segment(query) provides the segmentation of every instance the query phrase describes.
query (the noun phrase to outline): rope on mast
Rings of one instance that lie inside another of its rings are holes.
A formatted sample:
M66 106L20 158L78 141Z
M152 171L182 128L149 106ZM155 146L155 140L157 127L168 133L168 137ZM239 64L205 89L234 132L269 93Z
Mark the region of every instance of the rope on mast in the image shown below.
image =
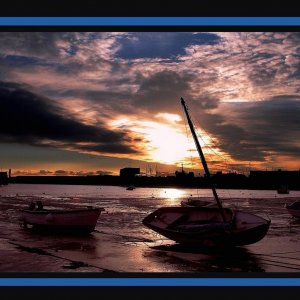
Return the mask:
M205 172L209 181L210 182L213 194L218 206L221 215L224 222L226 222L226 218L225 216L224 209L218 196L215 188L213 183L212 182L210 172L209 170L201 147L194 129L194 125L193 124L187 107L183 98L181 96L181 103L185 112L190 129L198 152Z

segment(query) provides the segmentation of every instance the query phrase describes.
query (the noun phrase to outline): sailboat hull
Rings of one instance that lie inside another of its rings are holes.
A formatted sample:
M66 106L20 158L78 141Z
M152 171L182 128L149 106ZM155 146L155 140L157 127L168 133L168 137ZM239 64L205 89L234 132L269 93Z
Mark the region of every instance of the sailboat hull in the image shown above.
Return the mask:
M228 246L240 246L255 243L261 240L268 232L270 221L264 219L258 216L244 212L232 210L228 208L224 209L227 222L223 222L219 210L212 207L163 207L148 215L143 221L144 225L162 235L178 243L185 244L197 244L207 246L225 245Z

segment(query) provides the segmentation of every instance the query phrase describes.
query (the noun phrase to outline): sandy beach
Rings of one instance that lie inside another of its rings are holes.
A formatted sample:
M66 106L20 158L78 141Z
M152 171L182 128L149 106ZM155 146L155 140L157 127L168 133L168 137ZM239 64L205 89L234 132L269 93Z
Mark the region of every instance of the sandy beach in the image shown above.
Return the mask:
M58 235L47 235L35 233L30 230L22 228L18 219L18 210L27 206L29 202L37 197L19 194L9 195L2 187L0 199L0 272L6 273L15 272L19 273L30 272L57 272L61 273L74 272L112 273L117 272L150 273L161 272L170 273L233 272L300 272L300 222L290 216L284 207L285 203L295 201L297 197L285 197L260 199L243 197L239 199L229 200L224 199L224 203L230 206L238 204L240 208L270 218L272 222L267 236L256 244L232 249L216 249L212 250L181 246L159 235L142 225L141 220L149 213L155 209L166 204L166 199L148 195L142 199L134 195L121 198L99 198L78 196L65 198L50 196L45 193L43 201L46 205L64 208L68 208L89 205L105 207L105 211L101 214L94 232L86 236ZM179 205L182 198L178 197L167 201L167 205Z

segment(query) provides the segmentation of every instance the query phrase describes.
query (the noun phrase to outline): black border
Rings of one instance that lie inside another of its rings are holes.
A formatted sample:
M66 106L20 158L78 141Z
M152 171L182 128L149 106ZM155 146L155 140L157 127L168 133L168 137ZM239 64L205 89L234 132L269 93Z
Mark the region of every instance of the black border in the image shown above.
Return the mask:
M5 287L1 289L1 299L5 300L18 299L42 300L65 299L79 300L88 299L106 299L104 300L116 299L120 300L127 299L160 300L170 299L175 300L191 299L212 300L220 300L224 299L237 300L283 299L296 299L299 294L300 287L252 287L251 289L246 287L202 287L201 289L197 287L117 287L101 287L101 290L97 287L56 287L51 289L47 287L18 287L17 289L13 287Z
M299 16L300 11L295 0L199 0L186 0L182 1L176 0L150 0L146 1L140 0L111 0L107 1L101 0L86 0L82 1L62 0L10 0L1 6L0 16L59 16L63 17L72 16L134 16L158 16L162 17L171 16L197 16L201 17L206 16L217 16L215 17L226 16L230 17L237 16L247 17L256 16Z

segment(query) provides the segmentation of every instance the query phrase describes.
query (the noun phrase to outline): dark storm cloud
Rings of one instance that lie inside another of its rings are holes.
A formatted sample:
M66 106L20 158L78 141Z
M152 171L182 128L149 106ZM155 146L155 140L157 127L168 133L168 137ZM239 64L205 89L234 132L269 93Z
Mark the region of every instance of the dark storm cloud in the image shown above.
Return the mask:
M274 97L268 100L252 104L248 109L242 112L242 118L248 123L248 127L247 131L251 134L247 138L250 142L254 142L263 146L266 151L273 151L280 154L291 155L300 155L300 147L298 142L298 138L300 135L300 95L283 95Z
M195 75L187 72L178 73L173 71L163 70L146 77L138 73L133 77L125 78L118 80L114 83L119 86L123 84L125 85L134 84L138 86L137 92L131 92L125 89L121 91L113 90L113 85L111 90L92 90L75 88L66 90L54 91L47 91L47 94L51 93L51 95L61 99L74 98L86 100L90 101L90 106L93 106L95 110L101 111L104 115L109 116L110 113L119 113L131 115L133 114L151 117L150 113L153 115L160 112L177 113L182 113L179 103L181 96L188 97L189 101L194 102L202 109L207 110L212 109L217 107L219 102L219 98L204 92L201 96L193 97L190 93L191 89L190 84L195 78Z
M298 138L300 135L300 95L280 95L260 102L250 103L226 104L228 111L235 112L234 118L227 118L226 111L221 114L207 114L203 112L198 113L198 120L201 120L200 125L208 132L219 139L218 145L221 149L230 154L233 158L246 161L254 160L261 161L265 160L268 155L285 155L300 156L300 148Z
M80 94L87 99L92 100L100 106L95 109L107 108L106 113L108 117L108 111L123 113L129 115L134 114L146 119L153 119L159 113L170 113L177 114L183 117L183 111L180 102L180 97L186 98L198 115L205 115L213 109L217 108L219 104L219 100L216 96L205 93L200 96L194 96L190 94L191 90L190 83L195 79L193 74L182 72L182 74L167 70L163 70L146 77L140 76L135 80L139 85L138 91L131 93L122 92L88 91L81 91ZM73 90L69 92L73 95Z
M208 113L203 110L193 109L193 107L189 107L192 114L194 124L204 130L210 136L209 140L212 141L210 137L215 137L218 139L214 141L215 146L219 148L223 151L230 154L232 158L240 160L263 160L264 155L261 151L257 151L257 144L248 144L245 142L247 131L241 126L232 122L226 121L226 116L219 114Z
M1 107L0 132L1 138L3 142L16 142L27 143L33 145L41 145L43 140L50 140L58 143L62 146L67 145L73 145L74 149L80 147L77 143L96 143L98 151L110 151L114 153L134 153L135 151L124 142L128 139L125 132L118 132L109 130L99 124L98 126L85 125L74 119L69 115L52 100L38 95L31 92L23 86L15 83L0 82L0 103Z
M213 109L218 107L219 103L219 99L211 95L207 95L203 94L195 99L194 102L196 102L199 106L201 109L208 110Z
M165 70L154 74L142 80L138 90L134 95L134 106L153 112L161 112L178 113L179 108L178 104L181 96L186 96L190 89L189 82L192 78L192 76L188 74L184 75L179 75L177 72Z
M103 114L108 117L110 113L121 113L130 115L135 114L141 114L145 117L148 113L148 118L153 116L153 114L161 112L178 113L180 110L179 101L181 96L189 94L190 87L189 83L194 76L186 73L181 75L173 71L164 70L145 77L138 72L134 77L123 78L113 84L121 85L134 84L138 86L138 89L135 93L125 89L121 91L115 90L113 86L110 91L106 90L94 90L75 88L65 90L53 91L47 91L47 94L63 99L71 98L82 99L89 102L91 106L93 106L95 110L99 110ZM210 101L203 98L203 104L206 108L215 106L215 100Z
M144 58L167 58L169 59L178 55L185 55L185 47L192 45L214 45L220 42L220 37L213 33L184 33L168 32L160 33L156 32L155 34L143 32L141 33L133 33L120 37L118 41L121 47L116 56L127 59Z

